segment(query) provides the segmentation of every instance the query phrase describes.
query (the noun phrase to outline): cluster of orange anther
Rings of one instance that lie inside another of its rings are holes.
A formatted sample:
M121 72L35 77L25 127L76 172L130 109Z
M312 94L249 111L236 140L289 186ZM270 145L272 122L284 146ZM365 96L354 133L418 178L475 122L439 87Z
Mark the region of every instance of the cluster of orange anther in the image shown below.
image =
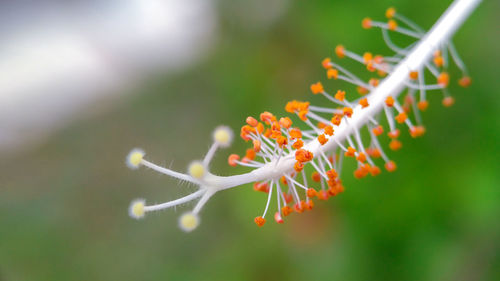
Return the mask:
M428 101L424 100L422 100L418 102L417 105L418 109L422 111L425 111L427 109L428 105Z
M360 86L359 85L356 89L360 95L365 95L370 91L367 88Z
M394 106L394 102L395 102L393 97L391 96L389 96L387 97L385 102L388 107L390 107Z
M395 171L397 167L395 163L396 162L391 161L387 161L389 162L385 163L385 167L387 171L391 172Z
M382 134L383 132L384 131L382 126L381 125L377 125L379 126L373 128L372 131L376 137L377 136L378 136Z
M359 104L363 107L361 108L365 108L369 106L369 104L367 98L362 98L364 99L360 99L359 102Z
M300 149L295 152L295 159L300 162L308 162L312 160L313 158L313 153L309 151L302 149Z
M327 78L330 79L337 79L338 77L338 70L333 68L327 70Z
M379 158L381 157L381 153L379 149L377 148L366 148L366 152L370 157L375 158Z
M379 79L373 78L372 77L369 81L369 84L374 87L377 87L379 84Z
M237 166L237 162L240 158L240 156L236 154L231 154L228 158L228 164L231 166L235 167Z
M332 136L334 132L334 130L332 126L328 125L324 127L324 133L329 136Z
M331 59L329 58L325 58L324 60L323 58L322 65L325 69L330 69L332 68Z
M344 101L346 93L344 92L346 91L338 90L334 96L335 98L336 99L340 101Z
M395 118L395 120L399 123L404 123L407 119L407 114L404 112L402 112L398 114Z
M453 97L449 96L445 97L442 101L443 106L448 107L452 106L454 104L455 100Z
M331 119L331 123L337 126L340 125L342 119L342 115L338 114L335 114Z
M392 19L396 13L396 9L392 7L391 7L387 9L385 15L388 19Z
M351 117L353 113L353 109L350 107L344 107L343 110L343 114L348 117Z
M356 149L352 147L348 147L346 152L343 154L347 157L355 157Z
M326 144L328 142L328 138L326 138L325 134L320 134L322 135L319 135L317 139L318 139L319 143L322 145Z
M465 88L470 86L471 82L471 78L468 76L463 76L462 78L458 80L458 83L460 86Z
M365 18L362 21L362 26L364 29L368 29L372 27L372 22L371 18L367 18L369 17Z
M258 226L260 227L264 225L266 221L263 217L259 216L260 217L256 217L254 220L257 225Z
M337 45L335 49L335 54L336 52L337 57L342 58L345 56L345 50L344 46L340 45Z
M395 130L388 132L388 134L389 138L394 139L399 137L400 133L399 129L395 129Z
M418 78L418 72L416 71L411 71L409 74L410 79L415 80L419 79Z
M365 177L372 172L372 166L369 164L363 164L359 165L358 169L357 169L353 172L354 176L358 179L364 178ZM375 171L375 175L377 174Z
M389 144L389 147L390 149L395 151L400 149L402 147L402 143L398 140L396 139L392 139Z

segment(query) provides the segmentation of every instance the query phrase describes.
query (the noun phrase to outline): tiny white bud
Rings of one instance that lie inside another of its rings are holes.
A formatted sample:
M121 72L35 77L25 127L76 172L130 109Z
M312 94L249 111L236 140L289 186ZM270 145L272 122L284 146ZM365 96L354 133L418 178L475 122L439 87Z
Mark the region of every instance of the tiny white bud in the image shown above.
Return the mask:
M233 138L233 133L231 129L229 127L225 126L220 126L215 129L215 130L213 134L213 138L215 143L216 143L221 147L226 147L230 146L231 143Z
M201 179L204 177L205 173L205 166L199 161L195 161L191 163L188 168L188 173L193 177L197 179Z
M131 169L138 169L145 154L145 152L141 149L137 148L133 148L129 153L126 158L126 162L127 166Z
M199 217L191 212L190 212L183 214L179 219L179 226L182 230L186 232L190 232L196 228L199 224Z
M136 219L140 219L144 217L145 213L144 206L145 208L145 200L143 199L136 199L132 201L129 207L129 214L132 218Z

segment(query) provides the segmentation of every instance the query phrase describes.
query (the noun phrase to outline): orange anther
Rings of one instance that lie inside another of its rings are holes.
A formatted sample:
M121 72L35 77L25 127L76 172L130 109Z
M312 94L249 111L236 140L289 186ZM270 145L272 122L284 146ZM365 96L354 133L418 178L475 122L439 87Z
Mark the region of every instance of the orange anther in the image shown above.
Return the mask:
M343 58L345 55L345 48L341 45L337 45L335 49L335 51L336 55L340 58Z
M269 192L269 185L266 183L262 183L256 182L253 187L255 191L257 191L267 193Z
M369 102L368 104L367 98L364 98L360 100L359 103L362 107L363 108L365 108L369 106Z
M367 64L373 60L373 56L372 53L368 52L365 52L363 55L363 59L365 64Z
M325 190L320 190L317 194L318 199L323 200L327 200L329 196L328 192Z
M307 193L307 197L311 198L316 197L317 193L315 189L311 188L309 188L306 193Z
M345 91L339 90L338 90L334 96L335 98L336 99L340 101L344 101L345 97L345 93L346 95Z
M263 217L259 216L260 217L256 217L254 220L257 225L257 226L261 227L265 224L266 220Z
M303 170L304 166L302 162L297 161L294 165L294 170L297 172L301 172Z
M364 18L362 21L362 26L364 29L368 29L372 27L372 21L371 19L367 17L368 18Z
M304 111L300 111L298 114L298 117L302 120L304 121L307 120L307 116L308 112L307 110L302 110Z
M349 146L347 149L347 150L344 155L348 157L354 157L356 152L356 148L355 150L354 148Z
M264 126L263 124L259 122L257 126L256 127L257 130L261 135L264 131Z
M269 125L274 121L276 121L276 117L271 113L269 112L264 112L260 114L260 117L261 121L262 121Z
M252 149L248 149L247 148L245 157L249 159L250 160L254 160L256 155L256 152Z
M334 132L334 130L332 126L328 125L324 127L324 133L329 136L332 136Z
M437 83L442 86L445 87L447 87L449 83L449 74L447 72L444 72L440 73L437 79Z
M380 136L383 132L384 131L382 126L381 125L377 125L379 126L373 128L372 131L373 132L375 136Z
M369 92L368 89L361 86L359 86L356 88L358 92L360 95L364 95L368 93Z
M327 125L326 124L322 122L318 122L317 125L318 128L320 129L324 129Z
M359 168L357 169L353 172L355 178L360 179L364 177L368 174L364 169Z
M396 12L395 8L391 7L387 9L385 15L388 19L389 19L393 18L396 13Z
M253 127L256 127L258 125L258 121L254 118L249 116L248 118L247 116L246 123L249 125Z
M395 163L396 162L390 161L389 161L385 163L385 167L387 171L391 172L395 171L397 167Z
M321 175L316 171L314 171L311 175L312 180L316 182L320 182L321 178Z
M428 102L425 100L421 100L423 101L419 101L417 104L418 109L422 111L425 111L426 110L428 106Z
M311 92L314 94L319 94L324 92L324 89L322 84L320 83L322 82L318 82L316 83L311 85L310 88Z
M300 129L296 128L292 129L291 128L289 135L290 133L290 138L293 139L298 139L302 138L302 134Z
M312 160L313 158L313 153L309 151L302 149L300 149L296 151L295 156L296 160L302 162L307 162Z
M444 60L442 56L435 56L433 59L434 64L438 67L442 67L444 64Z
M292 195L287 193L283 193L283 196L285 200L285 204L286 202L287 204L293 201L293 197Z
M298 104L297 106L298 102L295 100L291 101L290 101L286 104L285 109L287 112L291 113L295 113L296 109L297 111Z
M394 105L394 101L395 102L393 97L391 96L389 96L387 97L385 102L388 107L392 107Z
M282 176L280 179L282 183L282 184L287 185L288 185L288 184L287 180L285 176Z
M387 74L388 73L383 70L379 69L378 68L377 73L380 77L385 77Z
M326 176L330 179L328 180L333 180L337 178L338 176L338 175L335 169L331 168L333 169L331 169L327 171L326 172Z
M334 78L332 79L337 79L338 77L338 70L333 68L327 70L327 78L329 79Z
M370 170L370 174L373 176L376 176L380 174L381 172L380 168L376 166L372 166Z
M284 206L284 208L283 206L281 210L283 215L284 217L285 215L285 217L289 215L293 212L293 209L292 208L288 206Z
M415 80L419 79L418 78L418 74L420 74L416 71L411 71L409 74L410 79Z
M373 62L377 64L382 64L384 60L383 56L381 55L375 55L373 59Z
M402 147L402 143L398 140L396 139L392 139L390 143L389 144L390 149L395 151L400 149Z
M332 68L331 61L331 59L329 58L325 58L324 60L323 58L322 65L325 69L328 69Z
M293 143L292 147L295 149L299 149L302 148L304 144L302 140L298 139Z
M364 163L366 160L366 155L362 152L360 152L357 157L356 159L361 162Z
M347 116L347 117L351 117L353 112L353 109L349 107L344 107L343 110L343 114Z
M261 149L261 141L259 140L253 140L253 148L255 152L259 152Z
M322 134L317 137L319 138L317 138L321 145L323 145L328 142L328 140L324 134Z
M471 82L471 78L468 76L464 76L458 80L458 83L460 86L465 88L470 86Z
M308 200L305 205L306 206L304 206L306 210L312 210L314 206L314 202L312 200Z
M233 167L237 166L237 163L236 163L240 158L240 156L236 154L231 154L228 158L228 164Z
M393 31L397 29L398 25L396 21L391 19L391 20L388 21L387 26L388 24L388 29Z
M289 129L290 128L292 124L292 120L288 117L283 117L285 118L280 118L279 123L281 126L287 129Z
M445 97L442 101L443 106L448 107L452 106L454 104L455 100L453 97L449 96L447 97Z
M407 118L407 114L404 112L402 112L398 114L395 118L395 119L398 123L402 123L405 122Z
M275 221L279 224L285 223L284 222L284 221L282 217L279 212L276 212L274 216Z
M276 140L277 144L278 142L279 147L283 147L283 146L288 144L288 141L286 137L284 136L278 136Z
M377 148L367 148L366 151L368 155L374 158L379 158L381 157L381 153L379 149Z
M377 87L379 84L379 80L375 78L371 78L369 81L369 84L373 86L373 87Z
M298 213L302 213L304 210L304 209L301 202L299 202L295 204L294 207L294 211Z
M342 117L342 116L337 114L335 115L331 118L331 122L335 125L337 126L340 125Z
M395 129L395 130L388 133L389 138L393 138L391 139L398 138L400 134L400 133L399 129Z
M421 136L425 133L425 127L421 126L413 126L410 130L410 135L414 138Z

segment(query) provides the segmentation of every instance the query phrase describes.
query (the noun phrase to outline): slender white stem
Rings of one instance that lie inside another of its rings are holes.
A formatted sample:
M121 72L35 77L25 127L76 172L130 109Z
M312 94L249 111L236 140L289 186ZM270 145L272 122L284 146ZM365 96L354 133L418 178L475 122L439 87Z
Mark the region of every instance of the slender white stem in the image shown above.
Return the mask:
M164 209L179 205L193 200L207 193L207 190L199 190L195 192L179 199L160 204L155 205L147 206L144 207L144 211L148 212L151 211L155 211Z

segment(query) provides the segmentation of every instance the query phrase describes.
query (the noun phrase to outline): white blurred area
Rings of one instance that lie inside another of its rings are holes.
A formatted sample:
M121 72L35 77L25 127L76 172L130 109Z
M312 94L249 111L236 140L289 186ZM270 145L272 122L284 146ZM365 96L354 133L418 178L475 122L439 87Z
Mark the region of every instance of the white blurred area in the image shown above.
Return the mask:
M165 72L186 67L200 59L213 44L216 30L216 19L214 3L209 0L110 0L106 1L84 0L39 0L35 1L17 0L1 0L0 5L0 153L7 154L36 145L51 133L67 124L82 114L86 114L97 105L106 106L127 92L146 75L160 71Z

